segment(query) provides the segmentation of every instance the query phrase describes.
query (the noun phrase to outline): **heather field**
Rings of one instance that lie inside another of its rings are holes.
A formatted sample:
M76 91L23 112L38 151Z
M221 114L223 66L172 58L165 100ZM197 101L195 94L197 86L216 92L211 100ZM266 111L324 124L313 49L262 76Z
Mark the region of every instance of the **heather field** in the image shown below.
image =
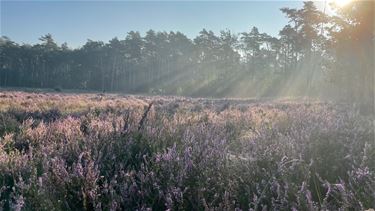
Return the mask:
M366 210L375 208L375 154L374 131L369 117L361 116L351 105L315 101L287 100L196 99L179 97L158 97L92 94L36 93L1 91L0 99L0 210Z

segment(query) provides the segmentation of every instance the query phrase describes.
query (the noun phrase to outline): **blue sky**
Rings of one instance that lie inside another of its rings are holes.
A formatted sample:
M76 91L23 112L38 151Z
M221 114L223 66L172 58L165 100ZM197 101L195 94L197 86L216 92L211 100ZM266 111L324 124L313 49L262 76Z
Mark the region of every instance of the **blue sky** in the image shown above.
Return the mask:
M266 32L272 35L276 36L281 28L288 22L278 8L285 7L301 7L302 1L193 1L87 1L1 1L1 36L7 36L18 43L37 43L39 37L50 32L59 44L66 42L72 47L77 47L83 45L87 39L107 41L114 37L123 39L128 31L134 30L143 33L149 29L153 29L157 31L181 31L192 39L204 28L212 30L216 33L223 29L228 29L235 33L249 31L252 26L257 26L261 32Z

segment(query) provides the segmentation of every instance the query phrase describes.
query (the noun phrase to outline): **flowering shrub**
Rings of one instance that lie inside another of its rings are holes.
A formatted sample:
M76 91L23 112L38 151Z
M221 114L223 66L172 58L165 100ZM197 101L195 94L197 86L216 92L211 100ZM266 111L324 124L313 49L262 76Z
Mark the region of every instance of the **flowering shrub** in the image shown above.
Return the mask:
M37 94L17 92L4 92L0 101L0 207L5 210L218 210L363 210L375 208L375 149L373 125L367 117L359 116L352 106L319 102L307 103L293 101L263 102L239 100L212 100L169 97L136 97L108 95L103 96L95 95Z

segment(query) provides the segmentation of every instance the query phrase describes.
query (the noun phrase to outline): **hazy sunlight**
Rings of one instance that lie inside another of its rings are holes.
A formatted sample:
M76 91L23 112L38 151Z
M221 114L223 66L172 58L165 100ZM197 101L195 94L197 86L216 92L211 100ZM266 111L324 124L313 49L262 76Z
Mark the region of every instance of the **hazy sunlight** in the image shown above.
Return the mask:
M337 5L338 6L343 7L347 5L348 4L354 0L331 0L329 1Z

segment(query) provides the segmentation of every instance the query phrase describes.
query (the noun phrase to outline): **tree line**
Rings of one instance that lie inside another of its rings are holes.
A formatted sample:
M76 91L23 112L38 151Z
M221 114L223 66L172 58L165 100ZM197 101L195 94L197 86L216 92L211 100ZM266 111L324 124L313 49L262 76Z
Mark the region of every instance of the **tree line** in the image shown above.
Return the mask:
M217 34L204 28L193 40L180 32L171 32L148 30L144 36L135 31L130 31L124 39L114 38L108 42L88 40L82 47L73 49L66 44L57 45L51 34L43 35L37 45L19 44L4 36L0 40L0 87L18 87L80 89L113 92L171 94L197 96L270 96L291 95L306 96L327 94L349 98L367 99L373 93L374 19L374 1L355 1L343 8L335 7L335 15L329 15L317 9L312 1L304 2L303 8L281 8L283 12L290 22L280 30L279 36L275 37L260 31L255 25L247 32L235 34L226 29Z

